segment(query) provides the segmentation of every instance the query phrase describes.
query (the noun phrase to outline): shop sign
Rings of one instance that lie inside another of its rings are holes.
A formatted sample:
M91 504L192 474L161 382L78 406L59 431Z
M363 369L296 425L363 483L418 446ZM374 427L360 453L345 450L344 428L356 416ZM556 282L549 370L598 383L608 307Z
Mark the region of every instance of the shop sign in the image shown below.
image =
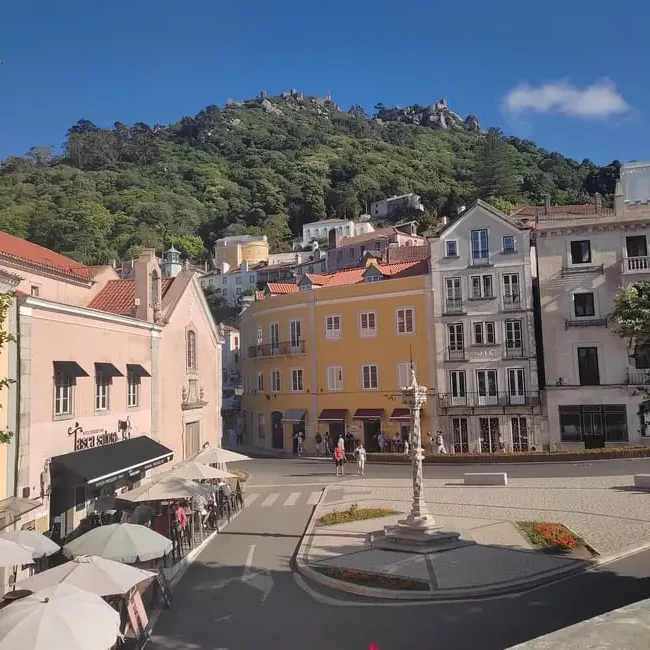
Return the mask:
M68 436L74 436L74 451L79 451L107 445L126 440L131 439L131 425L130 418L127 416L126 420L118 420L116 429L113 432L105 428L84 429L77 421L74 427L68 427Z

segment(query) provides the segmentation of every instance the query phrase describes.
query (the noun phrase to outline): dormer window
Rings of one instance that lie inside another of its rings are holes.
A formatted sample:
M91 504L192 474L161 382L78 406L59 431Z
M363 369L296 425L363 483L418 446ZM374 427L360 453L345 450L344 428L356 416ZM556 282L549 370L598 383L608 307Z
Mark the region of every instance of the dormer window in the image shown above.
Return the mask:
M446 257L453 258L458 257L458 244L456 240L446 240Z
M374 282L378 281L382 279L382 277L381 275L377 275L371 274L373 275L367 275L365 279L366 282Z
M192 330L187 330L186 337L186 360L187 370L191 371L195 371L197 368L197 358L196 337L196 333Z

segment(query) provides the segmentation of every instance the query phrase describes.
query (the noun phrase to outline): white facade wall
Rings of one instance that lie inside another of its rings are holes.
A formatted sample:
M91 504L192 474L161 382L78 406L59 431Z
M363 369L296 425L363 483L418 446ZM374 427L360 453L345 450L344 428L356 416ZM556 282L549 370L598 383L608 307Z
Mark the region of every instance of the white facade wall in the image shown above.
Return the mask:
M541 416L534 326L532 282L530 258L530 231L520 229L491 207L479 202L431 241L431 256L438 390L440 395L439 416L445 441L452 452L493 452L503 448L510 451L540 450L547 442L544 423ZM472 230L483 230L487 239L479 248L483 253L478 259L472 255ZM514 252L508 248L514 242Z
M203 288L211 286L223 296L229 306L237 306L240 295L250 288L255 288L257 281L257 274L255 270L247 271L236 270L231 272L223 273L214 272L204 275L200 281Z
M637 363L627 343L608 328L607 319L615 294L623 284L650 280L650 259L647 254L650 243L650 215L633 221L626 218L595 219L572 223L568 226L550 222L540 224L537 240L538 270L539 274L546 383L546 398L550 438L553 445L565 448L592 446L650 443L650 439L643 435L639 407L642 397L637 387L650 383L650 370L636 368ZM584 348L595 349L597 368L595 375L587 369ZM578 263L572 252L573 247L584 246L590 251L589 261ZM634 255L638 250L645 243L647 256ZM565 407L575 407L573 416ZM584 385L594 380L599 385ZM589 242L579 245L574 242Z
M307 246L315 239L328 239L330 230L335 230L337 234L338 239L345 237L352 237L373 232L374 228L370 223L364 222L355 222L351 220L342 220L338 221L330 220L317 222L303 225L303 230L302 245Z

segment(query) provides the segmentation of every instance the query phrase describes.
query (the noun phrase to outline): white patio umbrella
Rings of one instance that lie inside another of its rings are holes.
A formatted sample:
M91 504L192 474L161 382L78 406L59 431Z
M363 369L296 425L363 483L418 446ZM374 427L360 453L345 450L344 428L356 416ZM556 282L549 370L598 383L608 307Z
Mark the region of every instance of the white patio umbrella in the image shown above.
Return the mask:
M97 555L103 558L126 563L143 562L159 558L170 552L173 546L172 541L147 527L135 524L124 523L100 526L91 530L65 545L63 549L64 556L71 558L86 555Z
M32 549L32 553L33 559L38 559L55 554L60 550L60 546L47 537L34 531L28 530L21 530L19 531L6 531L0 532L0 539L11 541Z
M0 650L107 650L114 645L119 635L120 619L118 612L96 595L67 584L61 584L30 595L9 605L0 611Z
M5 567L33 563L34 552L33 548L23 545L8 539L0 538L0 566Z
M224 464L230 462L237 462L251 460L255 459L240 453L208 445L193 458L193 460L203 463L210 464Z
M129 491L120 494L118 499L135 502L165 500L186 499L199 495L204 495L214 492L214 486L203 485L193 481L166 474L159 479Z
M136 585L150 578L155 577L155 573L97 556L79 556L68 562L23 580L17 585L21 589L27 589L34 592L60 584L69 584L99 596L106 596L119 595L126 593Z
M211 466L195 460L189 460L178 465L169 471L169 475L173 477L178 478L195 481L200 480L235 478L235 476L225 470L213 468Z

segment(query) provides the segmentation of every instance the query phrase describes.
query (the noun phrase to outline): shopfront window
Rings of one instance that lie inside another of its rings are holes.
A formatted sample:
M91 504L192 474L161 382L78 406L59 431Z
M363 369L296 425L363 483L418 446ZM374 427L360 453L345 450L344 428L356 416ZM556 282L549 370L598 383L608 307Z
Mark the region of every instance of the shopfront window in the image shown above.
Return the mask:
M628 442L627 410L625 405L591 405L587 406L559 406L559 413L561 440L565 442L584 442L586 437L598 437L607 442Z
M68 415L72 415L73 411L73 398L74 378L61 372L57 372L55 376L55 397L54 412L55 416Z
M109 409L109 391L111 378L102 372L96 372L95 395L95 411L104 411Z

